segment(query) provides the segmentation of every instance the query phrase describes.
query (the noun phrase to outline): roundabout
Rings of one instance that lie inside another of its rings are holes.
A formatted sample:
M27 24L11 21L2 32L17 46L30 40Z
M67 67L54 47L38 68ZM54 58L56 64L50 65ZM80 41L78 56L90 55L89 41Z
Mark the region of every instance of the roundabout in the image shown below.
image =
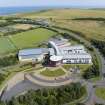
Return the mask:
M12 97L17 96L18 96L25 93L29 90L34 89L32 90L36 90L44 88L53 87L57 87L67 85L71 83L79 82L79 80L75 78L72 77L70 72L63 68L63 67L60 66L55 68L49 68L52 70L49 72L55 72L53 71L59 70L63 71L63 75L56 76L52 77L51 76L49 77L41 74L40 72L42 72L46 70L46 68L39 69L31 72L20 72L13 76L6 84L6 88L4 89L2 95L3 93L1 100L3 101L7 101L11 100Z
M68 84L72 82L72 79L70 75L72 74L68 71L67 71L62 67L57 67L53 69L50 68L50 71L48 68L44 68L33 73L25 74L25 78L30 82L37 84L41 86L60 86ZM50 76L49 74L50 72ZM52 76L51 74L52 72Z

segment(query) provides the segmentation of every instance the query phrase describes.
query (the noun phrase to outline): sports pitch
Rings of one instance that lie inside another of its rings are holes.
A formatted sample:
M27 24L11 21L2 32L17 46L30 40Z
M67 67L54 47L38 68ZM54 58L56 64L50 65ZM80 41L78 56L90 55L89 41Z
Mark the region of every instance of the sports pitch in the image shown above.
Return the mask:
M34 48L40 43L47 40L52 36L56 34L56 32L51 31L47 29L41 28L37 28L39 29L35 29L33 30L27 31L13 35L6 37L0 38L0 54L3 54L14 51L17 49L27 48L31 47Z
M5 37L1 38L0 39L0 54L3 54L11 52L15 50L15 47L14 46L7 37L3 38Z
M24 32L20 33L17 34L10 37L9 37L14 44L18 49L20 49L28 47L35 47L38 43L42 43L41 42L46 40L57 33L54 32L46 29L41 28L37 28L39 29L36 29Z

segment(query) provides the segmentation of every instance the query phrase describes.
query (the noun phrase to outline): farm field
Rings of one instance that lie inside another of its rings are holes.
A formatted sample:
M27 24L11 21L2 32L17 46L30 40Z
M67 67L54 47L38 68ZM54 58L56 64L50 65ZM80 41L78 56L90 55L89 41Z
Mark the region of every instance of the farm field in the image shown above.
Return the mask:
M11 42L10 42L8 38L4 37L6 38L0 38L0 54L3 54L14 51L15 49L15 48Z
M37 28L39 29L36 29L24 32L16 34L16 35L9 36L10 39L18 49L26 48L31 47L35 47L35 46L43 41L46 41L47 40L52 36L56 34L55 32L45 29L41 28Z
M105 19L105 11L103 10L97 10L83 9L85 10L79 9L58 9L54 10L48 10L41 12L35 13L35 12L23 14L18 15L20 18L20 16L23 17L32 18L36 18L36 19L41 17L44 18L49 19L55 26L59 26L60 27L69 29L75 31L82 33L87 39L94 39L103 40L104 42L105 38L105 24L103 19ZM86 18L86 20L74 20L72 19L77 19L79 18ZM92 20L88 18L92 18L96 20ZM100 17L103 20L99 20Z
M53 9L55 10L51 9L53 10L47 10L39 12L26 13L18 14L17 16L23 17L24 19L24 17L27 18L39 18L40 17L44 18L48 18L51 17L49 18L63 19L70 19L84 17L84 18L89 17L105 17L105 11L100 10L96 9L98 10L84 9Z
M28 30L29 29L33 27L33 25L27 24L17 24L10 26L16 29Z

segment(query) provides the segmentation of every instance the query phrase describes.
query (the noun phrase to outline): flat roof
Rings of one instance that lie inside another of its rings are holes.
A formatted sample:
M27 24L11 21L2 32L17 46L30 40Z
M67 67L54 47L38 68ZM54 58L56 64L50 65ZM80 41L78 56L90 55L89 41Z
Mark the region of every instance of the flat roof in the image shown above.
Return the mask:
M62 50L76 50L74 49L79 50L84 50L85 49L83 45L73 45L75 46L71 46L63 47Z
M90 54L86 53L84 54L72 54L63 56L63 59L70 59L68 58L73 59L74 58L75 59L80 58L78 59L83 58L87 58L91 59L92 58Z
M19 56L23 56L22 55L24 56L31 55L39 55L44 53L48 53L48 49L46 48L37 48L33 49L28 49L20 50L19 52Z

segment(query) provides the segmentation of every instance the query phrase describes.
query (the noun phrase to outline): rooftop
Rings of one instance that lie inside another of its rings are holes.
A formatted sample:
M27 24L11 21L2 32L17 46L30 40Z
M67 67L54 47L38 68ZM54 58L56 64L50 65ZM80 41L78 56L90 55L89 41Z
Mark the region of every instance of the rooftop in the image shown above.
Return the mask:
M91 59L92 58L90 54L86 53L82 54L72 54L63 56L63 59L68 59L69 58L74 59L72 58L76 59L80 59L78 58L82 59L80 58L86 58Z
M37 48L33 49L28 49L20 50L19 52L19 56L23 56L32 55L39 55L44 53L48 53L48 49L46 48Z
M50 57L50 60L53 61L61 61L63 57L62 56L58 56L54 55Z

